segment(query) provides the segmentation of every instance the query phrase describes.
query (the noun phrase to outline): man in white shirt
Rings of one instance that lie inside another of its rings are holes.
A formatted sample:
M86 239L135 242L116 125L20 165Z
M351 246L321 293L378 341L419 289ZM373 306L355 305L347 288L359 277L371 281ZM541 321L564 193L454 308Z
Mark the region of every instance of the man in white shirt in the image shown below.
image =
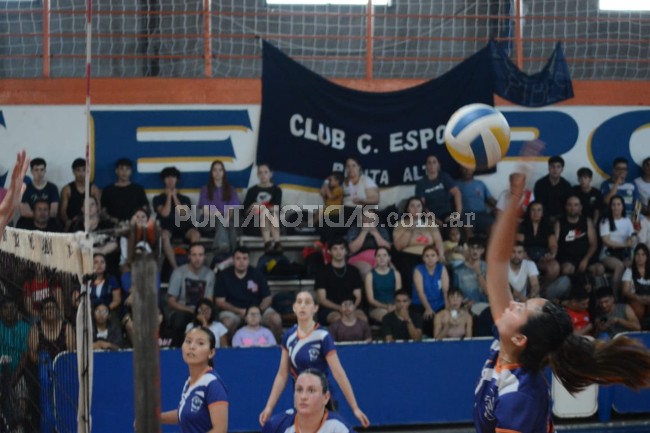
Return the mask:
M539 296L540 289L538 277L539 273L537 266L533 261L526 259L526 255L523 243L517 242L513 249L512 255L510 261L508 274L509 282L515 301L524 302L528 299Z

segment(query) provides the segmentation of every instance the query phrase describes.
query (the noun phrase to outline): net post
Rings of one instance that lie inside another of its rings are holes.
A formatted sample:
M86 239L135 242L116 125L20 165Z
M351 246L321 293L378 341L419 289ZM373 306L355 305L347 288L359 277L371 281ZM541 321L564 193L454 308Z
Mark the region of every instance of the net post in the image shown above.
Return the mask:
M134 380L136 427L136 433L149 433L161 431L160 420L160 368L158 338L158 315L156 281L157 267L154 257L150 254L139 254L134 257L132 268L133 286L133 302L134 340L133 344L134 368Z

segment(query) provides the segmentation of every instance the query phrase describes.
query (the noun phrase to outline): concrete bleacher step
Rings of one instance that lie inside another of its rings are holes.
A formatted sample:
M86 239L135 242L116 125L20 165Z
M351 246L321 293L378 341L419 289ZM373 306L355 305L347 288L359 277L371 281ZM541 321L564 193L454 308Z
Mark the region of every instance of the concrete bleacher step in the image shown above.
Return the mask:
M303 288L314 290L315 280L313 279L299 279L296 278L292 279L276 279L268 280L269 288L272 294L283 292L296 292Z

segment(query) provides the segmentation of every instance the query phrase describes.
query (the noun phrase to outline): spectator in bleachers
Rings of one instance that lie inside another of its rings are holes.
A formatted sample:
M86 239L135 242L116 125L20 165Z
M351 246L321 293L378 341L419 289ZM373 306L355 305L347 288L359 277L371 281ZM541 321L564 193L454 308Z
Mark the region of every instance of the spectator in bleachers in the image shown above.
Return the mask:
M379 220L377 214L371 210L364 209L361 219L361 227L358 222L354 224L347 230L346 237L350 255L348 259L348 264L356 267L359 271L362 278L375 266L375 251L380 247L391 248L390 235L388 231L383 225L379 224Z
M565 201L565 216L555 222L554 230L558 245L557 260L560 264L561 275L571 275L588 271L595 276L601 276L605 273L603 265L597 261L596 255L598 244L596 230L591 220L583 215L581 202L577 196L573 195Z
M260 309L257 305L252 305L247 308L245 315L245 319L246 325L236 331L232 339L232 347L258 347L273 346L277 344L276 340L273 334L268 328L261 326L261 321L262 313Z
M90 284L89 292L91 304L94 306L101 304L106 305L111 315L110 319L112 323L119 323L120 315L122 304L122 291L116 278L106 273L106 259L104 255L96 252L93 256L93 278ZM80 292L78 289L73 291L73 299L72 303L75 310L78 308L80 300Z
M448 222L452 212L462 213L463 209L463 201L461 193L454 179L441 169L439 159L434 155L428 155L426 162L426 176L418 181L415 185L415 195L421 198L424 206L432 212L433 212L439 224Z
M270 329L276 337L282 333L282 321L280 315L271 307L272 297L267 281L262 272L251 266L249 259L249 250L245 247L236 247L233 256L233 266L225 269L219 273L215 287L215 298L216 304L221 310L219 317L232 335L242 322L246 313L246 309L252 305L257 305L262 312L262 324Z
M382 320L382 334L384 341L389 342L403 340L410 340L419 341L422 337L422 319L420 315L410 310L411 301L411 297L408 290L400 289L394 293L394 301L395 309L384 316Z
M603 246L601 251L600 260L608 271L612 272L611 281L611 285L615 292L617 299L620 298L621 280L625 267L630 264L631 249L635 241L636 234L631 220L626 216L624 201L622 197L615 195L610 199L607 213L600 222L600 234Z
M456 183L449 174L443 171L437 157L433 155L429 155L426 160L426 176L417 182L415 189L415 196L422 198L424 206L434 213L435 217L439 224L449 222L452 212L462 215L463 210L462 203L462 195Z
M32 218L20 218L17 224L17 228L28 230L37 230L47 232L59 232L61 231L60 227L55 218L50 217L50 203L44 198L39 198L33 201L32 208L33 209Z
M282 248L280 238L280 232L279 209L282 203L282 190L277 186L272 183L272 172L268 164L259 164L257 170L257 175L259 183L248 189L244 202L244 211L246 215L250 214L259 215L259 227L264 243L264 250L266 253L273 252L278 253L282 252ZM244 229L249 232L257 232L249 226Z
M512 291L514 300L518 302L524 302L528 299L538 297L540 292L539 279L538 281L539 272L534 262L525 258L526 254L523 244L517 240L515 245L509 262L508 277L509 284Z
M199 194L198 207L203 213L203 218L214 217L216 231L213 243L213 247L217 253L231 254L234 250L237 244L237 228L234 223L234 217L236 210L229 207L240 205L239 197L235 188L230 184L225 167L222 161L216 160L211 163L207 184L202 187Z
M177 188L177 184L180 179L181 173L176 167L166 167L160 172L160 177L165 187L165 191L155 197L152 202L161 228L162 249L166 259L173 270L177 267L175 252L171 242L175 239L187 240L190 244L200 241L200 233L192 224L190 220L182 221L178 218L183 207L185 207L184 212L190 213L191 201L189 197L180 193Z
M601 338L613 338L619 333L631 331L640 331L641 327L638 319L630 305L623 303L616 303L614 293L611 287L605 286L596 290L596 297L600 311L600 314L595 322L596 334Z
M561 156L556 155L549 158L548 163L548 174L539 179L535 184L534 189L535 200L542 204L547 217L552 224L564 214L563 205L570 194L572 189L571 185L562 175L565 163Z
M129 221L134 214L136 210L141 209L149 210L149 203L144 190L142 186L131 182L133 166L132 162L126 158L120 158L115 165L116 181L104 189L101 196L101 202L102 210L106 212L110 218L117 222Z
M342 185L343 191L343 212L335 217L333 215L328 218L334 221L346 222L351 219L359 208L368 208L376 209L380 200L380 194L378 186L372 178L363 173L362 167L357 159L353 157L348 157L345 162L345 178ZM321 239L328 244L340 237L344 237L346 233L346 228L329 224L325 219L321 232Z
M454 338L471 338L473 321L471 314L466 309L462 308L462 304L464 297L463 293L456 287L450 287L448 294L448 307L436 314L434 321L434 333L433 335L435 339Z
M10 426L16 427L16 431L20 431L18 426L22 424L26 415L26 408L22 401L27 398L24 374L27 359L29 326L22 318L15 299L8 297L0 297L0 384L3 384L3 394L0 400L0 411L5 414Z
M54 415L55 411L53 386L55 382L52 365L58 354L65 351L76 351L76 337L74 328L63 319L63 315L58 303L54 298L50 297L42 300L42 311L41 320L31 327L28 338L29 357L32 374L27 375L28 387L31 391L29 401L31 406L28 411L36 416L40 415L40 429L34 430L41 432L55 432L55 426Z
M206 327L214 334L216 342L216 348L229 347L227 335L228 330L222 323L217 320L217 312L214 304L211 300L205 299L201 299L195 307L195 312L193 321L187 325L185 332L187 334L193 327Z
M395 307L394 302L393 304L395 291L402 289L402 281L400 273L391 265L390 261L391 257L388 249L384 247L380 247L375 250L375 258L376 264L374 268L365 276L364 283L366 299L370 308L369 317L378 322L382 322L383 317L388 313L394 311Z
M543 274L544 278L545 286L553 282L559 277L560 271L560 265L556 259L558 247L557 240L552 226L545 215L545 210L541 202L534 201L529 206L522 222L519 226L519 230L516 239L522 243L526 252L527 258L534 262Z
M566 302L566 310L572 321L573 327L573 333L580 336L589 335L592 333L594 326L591 319L591 315L589 309L590 294L581 286L576 285L571 288L568 300Z
M174 337L173 346L180 346L184 338L184 332L187 324L193 320L195 307L201 299L212 299L214 295L215 274L205 265L205 247L201 244L195 243L190 245L188 252L188 263L175 269L170 278L167 295L167 305L171 309L170 322L170 327Z
M343 296L345 298L341 304L341 318L329 325L329 331L335 342L369 342L372 340L371 331L367 321L361 320L356 316L356 298L353 293L348 293Z
M147 208L136 209L130 219L129 228L124 231L119 241L120 249L120 255L119 264L121 273L130 270L133 258L133 250L142 237L149 247L148 253L152 251L152 247L156 247L160 238L160 231L158 230L157 223L151 216Z
M50 277L47 270L43 267L39 265L34 269L34 274L27 279L23 285L23 293L25 310L28 322L33 323L41 317L42 309L44 300L50 298L56 299L57 305L63 305L63 289L55 277Z
M650 247L650 221L647 216L639 219L638 223L639 227L638 226L637 242L642 243Z
M342 186L344 180L343 173L338 171L334 171L330 175L321 187L320 194L324 201L324 207L323 214L331 218L337 217L342 210L344 194Z
M363 173L362 168L358 160L353 157L348 157L345 162L346 177L343 186L344 192L343 205L350 209L360 206L367 206L378 205L380 200L380 194L379 189L375 181Z
M413 292L411 308L419 314L421 314L424 322L423 327L425 334L432 336L434 315L447 307L447 293L449 289L449 276L446 268L439 258L438 252L434 246L430 245L424 248L422 255L422 263L417 266L413 272Z
M415 196L408 199L405 205L404 213L393 230L393 244L396 251L394 262L403 279L403 287L411 289L413 270L422 260L422 254L425 247L429 245L434 245L440 259L444 262L444 249L442 236L431 215L427 211L421 198Z
M78 158L72 162L72 171L74 176L74 180L62 188L60 198L60 203L59 216L62 223L64 231L69 231L76 221L83 218L83 205L85 194L86 159ZM100 202L101 198L101 191L91 181L90 186L90 195Z
M32 182L27 185L23 194L20 207L20 214L21 218L30 219L34 217L34 204L39 199L43 199L47 201L49 205L49 218L56 218L58 214L59 204L59 194L57 186L45 179L46 169L46 161L42 158L35 158L30 161L30 166L32 178Z
M462 209L465 214L474 213L472 224L468 224L465 228L465 233L468 239L472 237L475 233L489 235L490 230L494 220L492 209L496 207L496 201L483 181L474 178L474 170L461 166L460 169L460 179L457 183L462 199Z
M598 223L602 206L602 196L601 191L591 185L593 174L592 170L586 167L582 167L577 171L578 185L573 186L572 190L572 194L577 196L580 200L583 208L583 214L592 220L594 224Z
M363 283L357 268L350 266L346 263L346 256L347 250L345 241L339 238L332 241L328 251L331 257L331 263L327 264L319 273L315 281L315 286L318 297L319 305L319 319L322 324L330 324L338 321L341 317L343 301L352 293L356 299L355 304L358 308L362 300L362 289ZM359 319L368 320L364 312L358 309L355 313Z
M459 266L465 262L466 256L469 248L463 239L463 236L459 227L449 226L443 230L444 237L443 246L445 254L445 261L453 268Z
M642 162L642 175L634 179L635 185L639 194L642 205L645 210L646 215L650 209L650 157L646 157Z
M631 266L625 270L622 279L622 295L627 301L633 310L635 314L646 329L650 323L650 251L647 245L639 242L634 250Z
M96 304L93 309L93 350L117 350L121 348L123 344L122 335L122 331L120 327L115 325L109 318L110 312L108 305L101 302Z
M616 157L613 162L613 172L609 179L602 182L600 190L603 197L603 207L608 209L610 200L617 195L622 197L625 204L625 210L632 220L635 221L634 211L636 202L641 198L634 182L627 182L628 168L629 164L627 159L623 157Z
M453 286L459 288L465 298L465 307L477 317L488 307L488 301L486 293L486 280L485 280L487 269L486 263L482 258L485 248L484 241L478 237L473 237L467 242L469 247L467 260L462 264L453 270Z
M525 214L530 203L535 200L535 196L531 190L525 187L523 194L519 200L519 207L518 212L519 220L520 222ZM496 208L495 208L497 215L502 212L506 209L506 205L509 198L512 194L511 190L509 186L509 188L501 192L498 197L497 200ZM514 174L509 175L509 184L511 186Z
M123 229L118 228L115 222L104 213L99 212L98 200L94 197L90 195L89 200L89 224L88 231L93 242L93 252L104 254L106 262L107 273L113 275L118 275L120 271L119 266L120 257L119 234ZM85 231L85 218L79 218L73 224L70 231L74 232L81 231ZM85 202L81 206L85 206Z

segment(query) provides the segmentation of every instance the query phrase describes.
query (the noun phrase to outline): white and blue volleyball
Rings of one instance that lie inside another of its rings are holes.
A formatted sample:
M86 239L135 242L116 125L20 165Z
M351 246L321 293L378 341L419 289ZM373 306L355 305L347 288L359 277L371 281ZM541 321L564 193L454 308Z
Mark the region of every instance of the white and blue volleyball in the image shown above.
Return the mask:
M506 154L510 143L510 128L504 116L492 106L479 103L473 103L465 106L457 110L450 118L446 126L444 135L447 149L451 156L461 165L467 168L478 170L482 170L494 167L499 160Z

